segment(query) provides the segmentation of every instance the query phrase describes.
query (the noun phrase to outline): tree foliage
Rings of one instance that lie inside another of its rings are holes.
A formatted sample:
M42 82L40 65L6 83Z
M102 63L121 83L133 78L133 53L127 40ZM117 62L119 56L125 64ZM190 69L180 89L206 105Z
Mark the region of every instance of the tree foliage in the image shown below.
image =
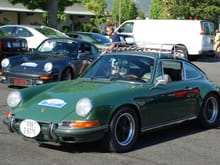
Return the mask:
M90 22L92 23L90 24L88 24L84 25L84 29L82 30L88 31L99 32L101 31L100 26L104 24L105 24L106 20L106 14L107 14L105 10L107 6L106 1L104 0L82 0L82 4L86 7L85 8L93 13L95 13L95 18L91 18Z
M137 9L134 2L130 0L115 0L113 5L112 12L112 17L115 23L117 23L118 26L120 23L130 19L136 19L138 15L137 10Z
M65 8L65 7L73 5L75 2L79 2L79 0L7 0L9 1L13 4L22 3L23 5L29 9L41 9L48 12L48 26L56 28L57 26L57 20L58 12L61 16Z
M151 18L158 19L164 18L173 19L202 19L211 21L217 24L220 14L220 0L180 0L152 0L150 12L151 12Z

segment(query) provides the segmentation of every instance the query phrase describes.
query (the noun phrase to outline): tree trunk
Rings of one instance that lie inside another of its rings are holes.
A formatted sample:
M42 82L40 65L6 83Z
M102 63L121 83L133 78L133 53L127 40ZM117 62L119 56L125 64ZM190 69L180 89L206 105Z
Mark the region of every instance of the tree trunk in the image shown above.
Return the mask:
M47 4L48 10L48 26L56 29L57 27L57 18L58 6L59 0L48 0L48 6Z

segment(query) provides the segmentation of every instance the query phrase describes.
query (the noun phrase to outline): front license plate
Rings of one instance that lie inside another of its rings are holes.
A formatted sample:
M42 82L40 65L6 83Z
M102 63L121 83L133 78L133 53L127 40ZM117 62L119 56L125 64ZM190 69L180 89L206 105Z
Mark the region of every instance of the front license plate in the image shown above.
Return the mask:
M26 80L18 79L13 79L13 83L16 85L27 85L27 81Z
M39 126L38 122L35 121L30 119L25 119L27 120L23 120L20 125L20 130L21 132L24 136L32 138L37 136L38 134L39 136L40 130L40 124Z

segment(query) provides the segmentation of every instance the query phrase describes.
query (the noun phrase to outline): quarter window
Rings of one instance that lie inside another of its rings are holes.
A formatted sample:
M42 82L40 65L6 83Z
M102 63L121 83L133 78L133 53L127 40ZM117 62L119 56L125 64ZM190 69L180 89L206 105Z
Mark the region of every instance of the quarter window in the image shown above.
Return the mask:
M187 63L183 64L185 65L185 74L186 80L195 79L201 78L202 77L202 73L196 68L194 66Z

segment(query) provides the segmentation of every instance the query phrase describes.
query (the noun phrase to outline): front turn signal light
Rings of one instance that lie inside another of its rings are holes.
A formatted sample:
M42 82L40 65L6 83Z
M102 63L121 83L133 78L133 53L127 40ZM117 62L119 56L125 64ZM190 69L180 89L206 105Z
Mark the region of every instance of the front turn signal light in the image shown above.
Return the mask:
M70 124L71 128L81 129L82 128L90 128L100 126L100 122L97 120L93 120L95 121L74 121Z

